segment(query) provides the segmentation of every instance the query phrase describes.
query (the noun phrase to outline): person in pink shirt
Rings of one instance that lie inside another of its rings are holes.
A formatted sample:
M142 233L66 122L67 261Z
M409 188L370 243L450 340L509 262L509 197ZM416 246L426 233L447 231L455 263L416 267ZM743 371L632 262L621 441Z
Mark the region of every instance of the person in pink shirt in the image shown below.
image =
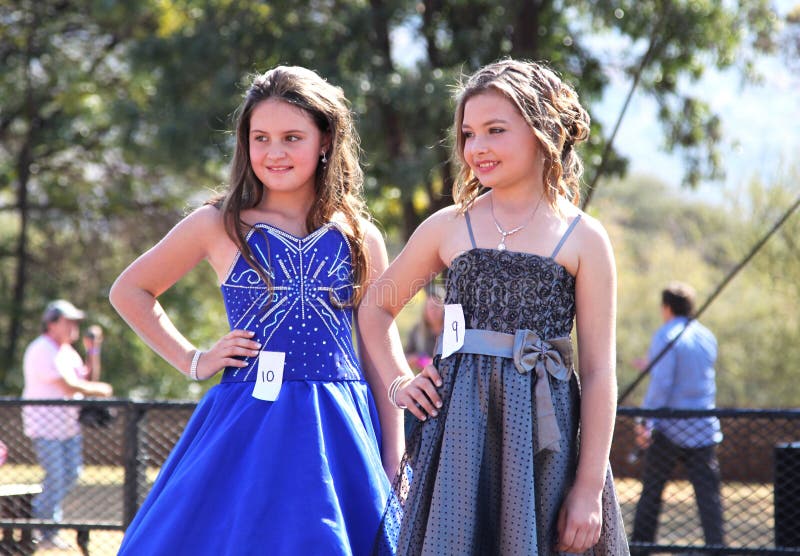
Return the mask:
M69 399L82 396L109 397L113 392L110 384L92 379L92 373L99 377L99 357L89 352L93 365L87 365L72 344L79 339L79 322L85 318L85 313L66 300L55 300L47 305L42 317L42 333L26 347L23 364L25 385L21 396L26 399ZM33 502L34 517L38 519L60 521L62 517L62 502L77 480L82 462L82 438L78 420L79 406L29 405L22 408L24 434L32 440L38 461L45 471L42 492ZM56 528L43 531L40 547L60 547Z

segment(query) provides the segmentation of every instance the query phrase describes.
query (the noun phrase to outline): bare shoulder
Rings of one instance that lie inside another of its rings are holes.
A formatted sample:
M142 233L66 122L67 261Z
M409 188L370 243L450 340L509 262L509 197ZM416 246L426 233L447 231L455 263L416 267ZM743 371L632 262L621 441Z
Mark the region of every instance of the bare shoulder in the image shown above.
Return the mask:
M353 227L345 214L340 211L336 211L330 218L330 223L336 226L344 233L352 237L354 233ZM359 224L365 229L370 222L369 218L359 217Z
M178 225L186 228L195 233L214 233L224 228L222 213L219 209L211 205L204 205L190 212Z
M583 243L587 243L588 248L595 248L609 243L609 238L606 229L598 219L584 212L576 207L575 213L575 217L580 216L580 221L575 230L578 239ZM570 222L573 219L569 218Z
M377 248L385 251L385 241L383 232L379 228L374 221L367 219L362 219L361 222L364 232L364 239L365 243L370 250Z
M455 230L459 222L464 222L464 215L458 212L457 206L450 205L435 212L423 221L420 225L417 230L437 241L437 244L444 239Z
M418 240L424 242L435 250L442 265L449 266L452 260L472 247L467 231L465 214L459 211L455 205L451 205L440 210L433 214L420 226L415 234L420 236Z
M221 282L238 253L238 249L235 244L230 238L226 230L222 211L212 205L205 205L191 212L178 226L186 226L181 235L187 237L202 250L204 256L217 274L217 278Z
M181 236L188 236L190 240L205 248L207 255L212 257L221 250L229 251L234 245L225 231L225 226L222 211L212 205L203 205L186 216L176 227L183 227Z
M464 217L463 214L459 213L457 207L454 205L450 205L437 211L427 218L423 223L433 227L442 228L452 227L459 221L463 221Z
M613 260L613 254L607 232L598 219L584 212L578 207L567 202L565 202L559 206L561 224L558 226L557 236L565 240L562 245L556 257L557 262L566 268L571 275L577 276L580 270L590 267L599 262L604 265ZM573 227L568 236L564 239L571 225Z
M571 239L564 244L566 254L571 260L574 270L573 275L583 275L587 272L596 277L599 273L604 274L613 273L615 265L613 250L609 236L604 226L597 218L584 212L575 206L570 212L565 214L569 223L579 216L580 220L573 230Z

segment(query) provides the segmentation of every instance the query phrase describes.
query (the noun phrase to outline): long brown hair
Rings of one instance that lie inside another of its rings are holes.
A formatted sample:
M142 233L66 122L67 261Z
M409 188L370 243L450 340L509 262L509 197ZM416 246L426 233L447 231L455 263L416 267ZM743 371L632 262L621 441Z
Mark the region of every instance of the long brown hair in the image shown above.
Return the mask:
M540 143L545 159L543 173L544 193L551 206L558 211L557 200L561 195L577 205L579 201L579 181L584 167L574 148L579 142L589 139L590 119L585 109L580 105L577 94L571 86L564 82L551 70L540 63L510 59L504 59L488 65L478 70L459 85L456 94L457 106L454 121L454 160L459 169L453 188L453 196L461 212L467 210L481 192L482 185L469 167L464 156L465 138L462 129L465 103L471 98L481 93L494 90L502 94L511 101L525 119Z
M352 303L358 303L369 273L368 256L364 239L364 220L370 220L362 197L363 172L359 164L359 140L348 103L341 89L329 83L311 70L295 66L278 66L262 74L255 75L236 113L236 143L230 170L229 188L224 195L209 202L222 210L226 232L251 267L257 271L269 288L271 283L267 272L258 261L245 240L251 226L242 221L241 212L257 206L269 193L253 171L249 154L250 121L253 110L260 103L269 99L277 99L299 108L308 114L323 134L329 136L329 145L326 152L327 163L319 163L315 175L315 197L306 219L306 228L310 232L330 222L335 215L343 215L348 225L342 228L350 246L355 291Z

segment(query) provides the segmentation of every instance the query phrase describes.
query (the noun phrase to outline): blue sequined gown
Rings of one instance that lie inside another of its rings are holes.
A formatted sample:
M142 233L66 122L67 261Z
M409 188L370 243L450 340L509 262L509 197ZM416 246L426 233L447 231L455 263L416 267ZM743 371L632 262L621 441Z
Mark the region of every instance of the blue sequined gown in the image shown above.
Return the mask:
M265 351L285 352L283 385L274 403L252 397L259 358L248 359L248 367L226 369L220 382L202 399L124 538L120 554L132 555L357 555L370 553L390 486L382 468L379 445L380 431L377 411L353 346L352 310L335 301L347 301L352 293L350 251L347 238L331 223L300 239L266 224L258 224L246 238L255 256L266 265L273 285L270 293L257 273L238 256L221 288L231 328L252 330Z

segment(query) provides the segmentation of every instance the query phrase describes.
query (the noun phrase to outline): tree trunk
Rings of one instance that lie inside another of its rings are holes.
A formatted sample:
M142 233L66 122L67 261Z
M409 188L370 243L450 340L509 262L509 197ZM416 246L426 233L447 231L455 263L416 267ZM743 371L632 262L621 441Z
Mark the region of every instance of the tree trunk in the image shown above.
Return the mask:
M422 24L422 33L426 41L426 50L430 67L434 69L441 68L443 62L441 53L436 43L434 23L435 19L434 14L442 9L442 0L425 0ZM428 212L433 213L447 206L452 203L453 170L448 152L442 148L436 147L436 152L442 183L442 190L441 195L435 195L429 188L429 203ZM418 217L417 226L422 219Z
M437 148L437 156L439 163L439 167L442 184L442 190L440 195L436 196L430 195L430 201L429 212L433 213L453 203L452 190L454 182L453 169L449 155L445 149Z
M27 279L29 211L28 202L30 171L32 159L32 149L40 122L30 73L31 61L35 45L35 36L38 26L38 15L35 11L30 25L26 42L26 53L28 62L25 66L25 116L28 126L27 134L17 154L17 182L16 201L20 222L19 234L14 252L15 267L9 315L9 324L4 362L16 362L17 346L21 332ZM8 373L9 364L0 369L0 383L7 387L9 386Z
M533 1L529 0L522 0L512 33L512 47L511 56L519 58L534 58L538 48L539 38L540 16L546 2L546 0Z
M389 28L390 29L389 15L386 6L382 0L371 0L373 28L373 40L375 49L380 53L383 61L380 67L375 67L375 73L385 76L395 71L391 57ZM403 154L405 141L400 116L394 106L380 98L380 92L376 90L375 101L386 131L384 135L388 154L395 161L400 160ZM414 210L412 200L414 190L408 191L401 187L401 203L403 207L403 226L405 239L409 238L419 220ZM414 226L409 227L411 222L415 222Z
M10 314L8 334L4 360L9 362L16 361L17 347L21 331L27 278L28 248L28 229L29 221L28 194L29 168L31 160L30 134L19 154L17 164L18 177L17 192L17 203L20 222L19 233L16 246L14 250L15 268L12 299L10 301ZM0 370L0 381L8 388L7 366L3 366Z

